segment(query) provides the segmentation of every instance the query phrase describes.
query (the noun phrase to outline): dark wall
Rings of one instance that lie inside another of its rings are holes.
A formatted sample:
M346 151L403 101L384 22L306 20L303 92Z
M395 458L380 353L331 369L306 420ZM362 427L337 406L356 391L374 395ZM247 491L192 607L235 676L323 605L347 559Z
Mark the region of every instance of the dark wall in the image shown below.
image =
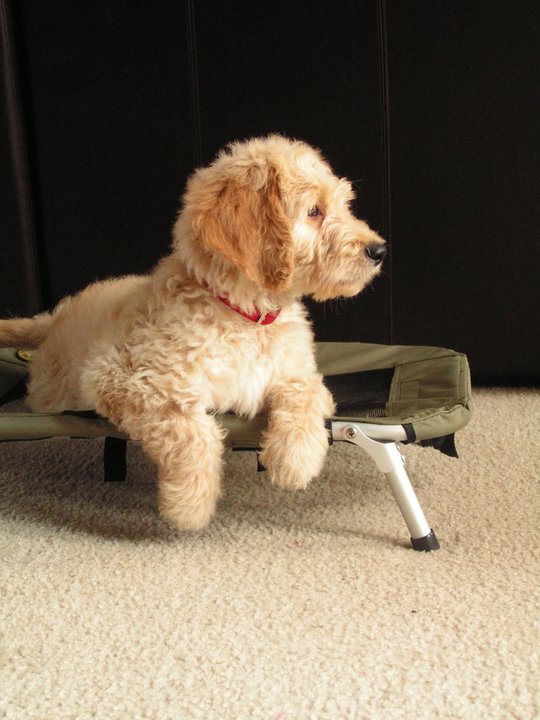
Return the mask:
M189 96L184 6L178 2L163 3L168 12L158 18L147 3L133 11L131 2L72 2L49 0L46 4L27 1L12 4L27 132L30 144L33 188L36 202L39 237L44 262L42 268L45 302L48 306L99 277L145 271L166 251L178 195L192 164L191 146L188 141L190 122L186 100Z
M1 182L0 203L0 266L2 270L0 278L0 313L8 309L14 312L38 312L42 303L37 260L34 255L36 244L31 188L26 147L26 134L23 121L19 79L15 59L16 48L9 15L4 4L0 3L0 48L1 52L0 95L0 178Z
M500 381L540 377L539 231L540 223L538 145L539 23L538 2L413 2L406 0L389 3L388 30L391 110L393 269L393 325L395 342L443 344L469 353L475 375Z
M99 277L148 270L167 250L178 199L190 170L211 159L220 146L231 139L278 131L319 145L337 172L354 179L358 195L357 212L391 241L391 251L382 276L358 299L310 306L318 338L444 345L468 352L476 380L530 381L539 374L538 340L531 325L538 319L536 281L538 275L537 212L533 162L532 102L537 89L533 4L388 0L275 2L263 11L256 3L164 0L158 3L50 0L46 4L22 0L9 4L13 53L4 52L4 80L9 91L15 69L24 147L13 148L12 92L0 108L0 157L7 187L1 203L2 263L0 314L31 312L36 301L47 307ZM20 203L21 182L14 170L22 153L29 167L27 189L32 201L31 253L18 240L27 203ZM29 280L33 263L38 277Z

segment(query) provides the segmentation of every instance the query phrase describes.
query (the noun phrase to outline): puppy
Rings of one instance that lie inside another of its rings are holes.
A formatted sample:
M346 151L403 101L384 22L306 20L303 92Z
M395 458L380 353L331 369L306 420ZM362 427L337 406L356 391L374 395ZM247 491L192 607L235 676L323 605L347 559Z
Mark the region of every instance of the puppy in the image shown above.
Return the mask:
M172 251L149 276L130 276L99 282L62 301L54 311L28 319L0 320L0 345L37 348L30 372L28 403L38 413L94 409L139 443L157 466L160 513L181 529L199 529L206 525L213 514L220 491L224 434L214 415L230 411L249 417L262 412L269 414L260 457L272 482L284 488L303 488L320 472L329 443L324 420L334 412L334 403L316 367L312 331L299 297L310 294L317 300L355 296L379 272L386 250L384 241L349 210L354 195L349 181L335 176L318 151L303 143L275 135L229 144L209 167L197 170L189 180L173 232Z

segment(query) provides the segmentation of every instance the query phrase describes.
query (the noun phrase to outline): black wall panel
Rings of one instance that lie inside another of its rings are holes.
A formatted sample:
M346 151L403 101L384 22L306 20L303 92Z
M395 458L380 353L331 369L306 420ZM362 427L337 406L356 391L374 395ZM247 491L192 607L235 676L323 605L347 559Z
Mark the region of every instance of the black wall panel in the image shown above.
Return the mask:
M11 14L3 1L0 5L0 178L1 182L0 205L0 316L36 313L42 305L41 288L41 275L37 252L32 189L28 163L27 134L24 122L17 55L17 46Z
M9 314L18 314L27 312L27 302L25 268L22 246L20 242L19 212L18 207L15 176L12 159L9 134L5 132L0 132L0 159L2 190L0 194L0 246L1 250L0 269L0 317L5 317ZM1 82L0 87L0 128L8 128L8 116L5 98L5 83Z
M389 3L388 28L392 165L393 293L394 342L447 346L467 352L475 378L503 381L513 378L531 379L540 376L539 252L538 151L538 29L540 25L536 3L418 1L394 0Z
M179 196L192 163L184 2L141 3L97 1L93 2L51 0L43 4L24 0L17 6L21 52L26 71L25 95L35 155L32 159L40 205L40 223L46 266L49 304L99 277L145 271L167 250Z

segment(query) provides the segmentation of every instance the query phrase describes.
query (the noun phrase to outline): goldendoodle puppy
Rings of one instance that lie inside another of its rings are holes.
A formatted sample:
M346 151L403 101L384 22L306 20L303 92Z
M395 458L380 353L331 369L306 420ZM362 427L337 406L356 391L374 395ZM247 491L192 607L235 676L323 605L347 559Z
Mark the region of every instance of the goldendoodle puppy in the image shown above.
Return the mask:
M386 251L384 241L349 210L354 195L349 181L336 177L318 152L303 142L272 136L229 144L209 167L197 170L189 180L174 229L172 251L149 276L131 276L99 282L62 301L53 312L29 319L0 320L0 345L36 347L29 385L29 402L34 411L95 410L140 443L158 467L159 506L163 515L182 529L201 529L213 515L220 490L224 433L214 415L230 411L250 417L263 411L269 414L260 457L272 482L286 488L303 488L320 472L328 446L325 418L333 414L334 403L315 366L313 337L300 296L311 295L317 300L355 295L377 274Z

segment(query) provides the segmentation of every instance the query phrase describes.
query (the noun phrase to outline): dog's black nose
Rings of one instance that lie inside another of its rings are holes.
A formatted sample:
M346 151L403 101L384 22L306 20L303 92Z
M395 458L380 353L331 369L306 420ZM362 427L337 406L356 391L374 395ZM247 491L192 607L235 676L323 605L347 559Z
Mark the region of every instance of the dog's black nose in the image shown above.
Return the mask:
M387 253L387 249L385 245L380 243L368 245L365 249L365 253L370 260L376 265L379 265L383 260Z

